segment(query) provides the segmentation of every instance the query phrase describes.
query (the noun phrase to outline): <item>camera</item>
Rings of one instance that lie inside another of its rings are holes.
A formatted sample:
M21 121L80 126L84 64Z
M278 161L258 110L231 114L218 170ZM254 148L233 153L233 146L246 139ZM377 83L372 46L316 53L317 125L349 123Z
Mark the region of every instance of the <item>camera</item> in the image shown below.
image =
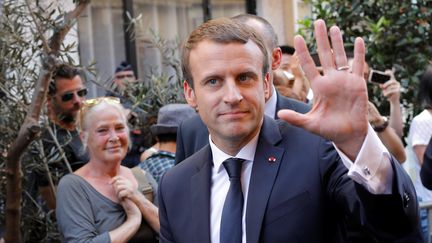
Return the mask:
M391 76L388 74L387 74L384 72L372 69L371 69L369 74L368 81L371 82L379 84L383 84L391 79Z

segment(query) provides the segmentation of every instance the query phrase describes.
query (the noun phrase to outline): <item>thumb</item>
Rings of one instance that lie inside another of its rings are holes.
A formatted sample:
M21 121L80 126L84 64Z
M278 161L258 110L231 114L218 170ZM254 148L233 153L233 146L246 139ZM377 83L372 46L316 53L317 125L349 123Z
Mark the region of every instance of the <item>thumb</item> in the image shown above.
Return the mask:
M277 114L280 119L284 120L289 123L293 125L298 127L305 128L305 127L307 123L307 116L304 114L299 113L292 110L284 109L282 110L280 110Z

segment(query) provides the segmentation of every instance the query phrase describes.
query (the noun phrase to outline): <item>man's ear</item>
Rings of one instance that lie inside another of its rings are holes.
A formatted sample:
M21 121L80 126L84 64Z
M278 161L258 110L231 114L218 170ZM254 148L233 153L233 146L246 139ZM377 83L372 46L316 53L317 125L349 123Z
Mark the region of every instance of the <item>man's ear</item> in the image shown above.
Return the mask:
M183 85L184 87L184 93L187 103L192 107L196 108L197 106L195 94L194 90L189 84L187 81L184 81Z
M267 72L264 78L264 85L265 101L267 101L270 97L270 89L271 89L269 81L270 76L269 72Z
M54 97L49 94L47 94L47 98L46 102L48 103L46 103L48 110L50 110L52 106L52 102L55 102L53 101Z
M271 69L274 70L278 69L281 63L282 56L282 52L280 48L278 47L276 48L274 48L272 52L272 58Z

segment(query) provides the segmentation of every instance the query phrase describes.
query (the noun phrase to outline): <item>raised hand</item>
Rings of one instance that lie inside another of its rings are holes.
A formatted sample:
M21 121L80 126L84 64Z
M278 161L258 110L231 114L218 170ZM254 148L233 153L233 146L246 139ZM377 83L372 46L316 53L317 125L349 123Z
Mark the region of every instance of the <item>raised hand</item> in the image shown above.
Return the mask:
M365 48L363 40L360 38L355 39L354 60L351 72L349 69L341 33L338 27L334 26L330 28L331 48L327 33L327 29L324 20L317 20L315 23L315 33L319 56L323 71L323 75L320 74L311 57L304 40L300 35L295 37L294 43L300 64L306 76L310 81L312 89L314 93L314 100L312 110L306 114L301 114L291 110L283 110L278 113L279 117L294 125L298 126L333 141L339 149L345 153L350 159L355 160L367 133L368 125L367 111L368 101L366 84L363 75Z
M382 92L384 96L388 99L390 103L397 102L399 102L400 96L400 85L398 81L397 81L393 78L394 76L392 75L392 79L381 85L379 86L382 88Z

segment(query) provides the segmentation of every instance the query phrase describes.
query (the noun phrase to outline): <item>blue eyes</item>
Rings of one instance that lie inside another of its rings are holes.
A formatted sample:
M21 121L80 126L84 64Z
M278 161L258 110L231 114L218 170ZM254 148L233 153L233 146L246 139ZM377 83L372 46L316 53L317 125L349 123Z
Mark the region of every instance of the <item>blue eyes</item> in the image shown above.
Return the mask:
M238 80L242 82L247 81L249 80L249 76L245 75L243 75L239 77Z
M217 79L211 79L207 81L208 84L213 86L217 84Z
M237 78L237 82L244 83L249 81L253 78L250 77L250 75L245 74L243 75L239 75ZM211 86L216 86L220 84L221 82L220 80L216 78L213 78L206 81L205 84Z

